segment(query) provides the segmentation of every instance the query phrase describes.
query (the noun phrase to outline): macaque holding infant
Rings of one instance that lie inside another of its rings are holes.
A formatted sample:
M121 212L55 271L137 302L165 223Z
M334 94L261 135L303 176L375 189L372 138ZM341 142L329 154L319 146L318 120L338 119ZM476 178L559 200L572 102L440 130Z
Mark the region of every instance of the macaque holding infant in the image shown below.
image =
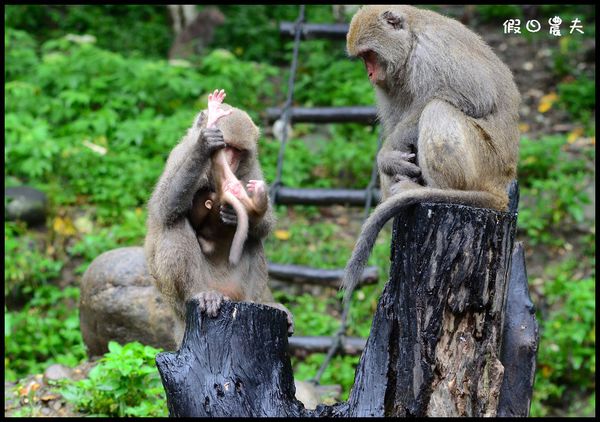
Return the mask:
M222 103L226 93L216 90L209 97L207 110L201 112L188 132L170 154L163 172L148 203L147 233L144 247L149 270L158 289L172 306L177 320L176 335L179 345L182 340L187 300L197 299L201 310L212 316L216 316L223 300L257 302L273 306L286 312L288 320L288 331L293 333L293 323L290 312L282 305L275 303L267 285L268 277L267 264L264 253L263 240L273 227L274 217L257 157L259 131L246 112Z

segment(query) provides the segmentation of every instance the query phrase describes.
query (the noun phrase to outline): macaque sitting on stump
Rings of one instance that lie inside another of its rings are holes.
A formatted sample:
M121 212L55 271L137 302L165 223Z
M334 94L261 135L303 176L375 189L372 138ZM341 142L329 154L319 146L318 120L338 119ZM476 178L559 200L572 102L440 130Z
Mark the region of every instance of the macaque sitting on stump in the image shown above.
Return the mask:
M386 222L410 205L426 202L459 204L505 211L508 205L507 186L516 176L519 143L518 116L520 97L510 70L481 38L457 21L431 11L404 5L368 5L361 8L352 18L347 35L347 50L350 56L359 57L364 61L368 77L376 92L378 112L383 128L384 141L377 157L383 196L383 202L376 207L364 224L345 272L343 283L347 300L363 271L380 230Z
M274 217L257 157L259 131L246 112L222 103L226 93L216 90L209 97L208 110L202 111L184 137L170 154L163 172L148 203L147 233L144 247L149 270L158 289L172 306L177 320L176 337L180 345L183 333L187 300L197 299L201 310L213 317L217 315L223 300L258 302L283 310L288 315L288 332L293 333L293 321L290 313L283 305L275 303L267 285L268 277L267 264L264 253L263 240L273 227Z

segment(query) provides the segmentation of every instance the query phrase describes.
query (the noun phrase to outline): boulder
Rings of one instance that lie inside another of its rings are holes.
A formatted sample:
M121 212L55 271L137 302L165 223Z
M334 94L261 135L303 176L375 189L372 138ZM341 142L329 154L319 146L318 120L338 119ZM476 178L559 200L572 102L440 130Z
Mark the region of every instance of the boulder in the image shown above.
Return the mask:
M135 341L169 351L176 350L176 342L173 335L174 317L170 308L155 287L148 272L143 247L123 247L103 253L92 262L82 277L80 300L80 325L83 339L90 356L102 355L108 351L108 343L111 339L121 344Z
M53 364L47 368L44 372L43 378L44 382L48 383L48 381L56 381L67 378L71 378L72 373L71 369L63 365L59 364Z
M17 220L25 221L29 225L41 224L45 222L47 211L47 206L48 202L45 193L33 188L25 186L17 187L5 187L5 198L9 199L5 203L5 218L12 221Z

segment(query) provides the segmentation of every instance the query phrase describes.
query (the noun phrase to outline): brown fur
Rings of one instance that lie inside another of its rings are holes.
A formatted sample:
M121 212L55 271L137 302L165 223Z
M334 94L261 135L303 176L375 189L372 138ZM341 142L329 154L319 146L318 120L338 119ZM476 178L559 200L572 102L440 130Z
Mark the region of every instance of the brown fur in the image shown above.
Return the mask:
M409 6L363 6L352 19L347 37L347 48L349 55L363 58L377 97L378 113L384 130L384 143L378 155L378 164L384 201L373 212L364 225L346 270L344 285L348 292L355 285L365 265L377 235L385 223L404 207L419 202L448 202L504 210L508 202L506 186L516 175L519 136L518 129L518 108L520 97L510 71L484 42L481 38L459 22L433 12Z
M231 265L228 260L229 252L236 229L223 223L219 217L219 206L215 193L211 155L205 135L206 112L201 112L183 138L170 154L163 172L148 203L147 233L144 247L149 270L155 281L157 287L174 309L178 321L177 338L182 339L185 314L185 303L193 298L204 300L209 314L215 315L224 295L231 299L271 304L273 298L267 286L268 277L267 266L263 248L263 240L274 225L274 217L265 190L263 194L266 207L262 214L252 214L249 219L248 237L245 242L237 265ZM233 109L233 113L220 119L217 124L228 147L234 147L240 150L239 161L235 174L244 186L251 180L262 180L263 176L257 158L258 129L244 111ZM208 254L202 251L199 238L211 242L215 248ZM210 210L206 206L206 200L214 201Z

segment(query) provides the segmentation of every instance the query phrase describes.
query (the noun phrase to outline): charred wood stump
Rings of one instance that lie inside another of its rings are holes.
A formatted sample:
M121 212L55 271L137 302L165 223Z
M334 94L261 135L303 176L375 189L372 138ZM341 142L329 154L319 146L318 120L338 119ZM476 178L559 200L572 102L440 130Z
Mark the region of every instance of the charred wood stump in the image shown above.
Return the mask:
M176 353L162 353L157 356L157 363L167 394L167 400L170 416L299 416L303 407L295 398L293 375L287 344L287 324L284 312L264 305L224 302L216 319L200 313L196 300L187 303L186 329L180 350Z
M501 361L505 369L499 400L498 416L513 416L524 417L529 416L536 364L536 357L539 340L539 330L535 315L535 308L529 294L524 251L522 243L518 242L513 251L511 271L505 316Z
M530 404L525 393L525 405L498 406L502 398L518 400L514 393L518 391L527 393L528 379L523 388L511 389L502 383L504 373L517 375L523 368L505 368L502 363L503 326L510 330L522 330L517 324L505 324L504 315L516 222L516 212L505 213L456 205L440 204L422 204L410 208L398 215L394 222L390 278L384 289L372 324L371 333L356 371L355 383L348 401L330 406L320 405L314 410L307 410L296 400L284 312L263 305L226 302L215 319L200 313L195 302L189 302L185 336L180 350L175 353L162 353L157 356L157 363L167 395L170 416L478 416L515 415ZM526 376L533 373L535 361L530 359ZM503 360L510 365L520 364L514 359ZM518 295L527 294L521 282ZM513 271L512 277L523 272ZM505 351L514 350L510 345Z
M447 204L421 204L407 210L394 220L390 277L378 306L368 341L356 374L355 383L349 398L350 416L495 416L504 368L500 361L504 303L516 224L516 214Z

